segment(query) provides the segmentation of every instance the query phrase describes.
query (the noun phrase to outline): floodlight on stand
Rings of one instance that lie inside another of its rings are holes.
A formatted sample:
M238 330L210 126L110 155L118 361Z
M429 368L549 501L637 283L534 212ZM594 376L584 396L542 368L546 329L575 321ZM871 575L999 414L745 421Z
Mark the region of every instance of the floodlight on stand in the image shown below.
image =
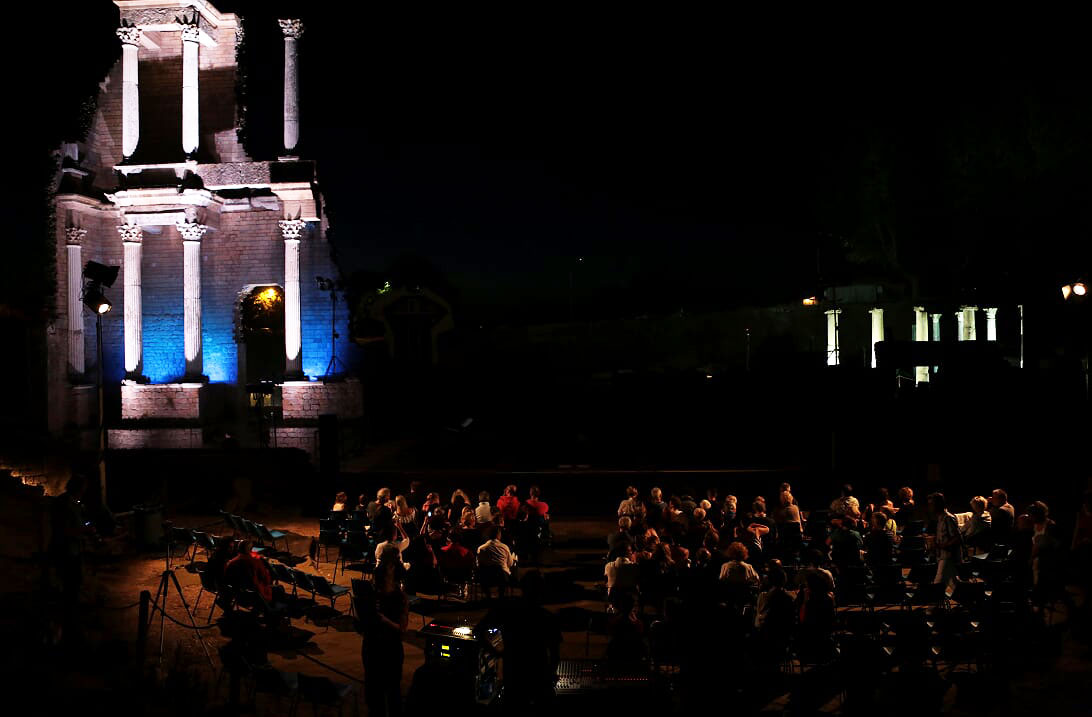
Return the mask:
M83 276L92 282L108 288L111 287L116 280L120 267L116 266L109 266L93 261L87 261L83 270Z
M112 308L112 304L94 282L85 289L83 297L83 301L86 306L95 313L100 315L109 312Z

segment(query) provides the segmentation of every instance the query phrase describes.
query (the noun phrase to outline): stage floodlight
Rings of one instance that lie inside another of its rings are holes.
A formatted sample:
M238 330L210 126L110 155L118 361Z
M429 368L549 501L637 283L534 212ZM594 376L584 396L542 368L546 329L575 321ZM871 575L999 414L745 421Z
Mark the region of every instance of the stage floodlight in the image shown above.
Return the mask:
M815 296L811 296L803 299L802 304L805 306L813 306L818 304L818 300Z
M83 300L84 304L90 309L97 314L105 314L113 308L111 303L97 286L91 285L85 290Z
M90 281L98 284L107 288L111 287L116 280L119 270L119 266L109 266L93 261L88 261L83 270L83 276Z
M1072 285L1072 291L1074 295L1082 297L1086 295L1087 290L1086 285L1082 282L1078 282Z

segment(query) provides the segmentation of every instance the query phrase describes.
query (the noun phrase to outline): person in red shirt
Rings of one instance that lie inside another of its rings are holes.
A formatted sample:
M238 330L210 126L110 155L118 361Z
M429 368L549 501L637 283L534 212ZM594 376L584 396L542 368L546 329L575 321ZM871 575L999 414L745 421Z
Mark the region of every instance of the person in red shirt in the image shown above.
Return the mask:
M257 591L266 602L272 602L272 578L269 570L261 558L252 552L252 543L248 541L242 541L239 546L237 556L227 563L224 577L226 582L236 588L251 588Z
M528 507L539 516L544 518L548 518L549 510L549 505L540 499L540 489L536 486L532 486L529 491L530 496L527 501Z
M514 485L509 485L504 489L504 494L497 501L496 507L499 509L505 520L510 521L516 520L519 510L520 502L517 496L517 487Z
M438 562L444 578L450 583L459 586L461 595L472 576L475 563L475 554L459 542L454 541L450 533L446 538L446 544L440 551Z

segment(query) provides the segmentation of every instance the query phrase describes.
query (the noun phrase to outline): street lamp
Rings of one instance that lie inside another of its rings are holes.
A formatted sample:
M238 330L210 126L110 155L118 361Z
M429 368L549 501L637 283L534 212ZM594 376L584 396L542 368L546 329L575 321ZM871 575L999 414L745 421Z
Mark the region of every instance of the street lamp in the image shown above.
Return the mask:
M102 351L102 316L112 309L112 304L102 291L104 287L109 288L115 281L119 270L119 266L108 266L89 260L82 271L85 281L82 298L84 305L96 315L96 347L97 351L96 376L98 403L98 468L100 483L100 498L102 507L107 508L106 493L105 445Z

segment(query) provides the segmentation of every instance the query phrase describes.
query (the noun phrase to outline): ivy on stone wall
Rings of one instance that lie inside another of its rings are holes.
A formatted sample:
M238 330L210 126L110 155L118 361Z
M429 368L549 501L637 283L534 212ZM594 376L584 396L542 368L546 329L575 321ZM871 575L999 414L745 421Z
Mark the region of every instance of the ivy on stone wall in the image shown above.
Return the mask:
M248 94L246 64L247 60L246 23L245 17L239 17L235 48L236 69L235 80L236 114L236 129L237 139L250 156L251 152L248 146Z

